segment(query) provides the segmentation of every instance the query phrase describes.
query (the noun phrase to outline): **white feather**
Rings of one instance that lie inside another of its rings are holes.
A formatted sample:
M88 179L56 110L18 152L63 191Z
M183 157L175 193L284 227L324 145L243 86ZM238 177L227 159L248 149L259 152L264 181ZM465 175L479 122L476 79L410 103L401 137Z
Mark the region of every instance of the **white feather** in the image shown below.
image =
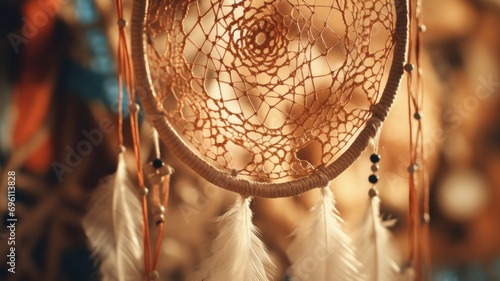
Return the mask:
M402 280L402 276L399 274L400 270L396 262L397 258L397 253L392 243L391 234L388 228L394 224L394 220L384 222L380 216L380 198L376 196L371 198L363 219L356 245L360 259L363 265L363 272L368 281L385 281Z
M272 279L272 275L275 270L264 244L259 237L259 231L252 223L252 212L250 208L250 203L251 199L246 199L239 197L236 203L228 212L218 219L219 227L219 234L214 240L212 246L211 255L200 265L200 269L191 276L190 280L197 281L237 281L267 281Z
M340 218L339 213L335 207L334 195L330 189L327 187L322 189L322 199L312 208L310 212L299 224L294 233L297 236L290 246L287 252L289 258L292 264L290 268L290 277L292 281L354 281L363 280L359 270L360 265L355 256L354 248L352 247L350 238L341 228L342 219Z
M90 201L88 212L83 219L82 223L94 255L100 262L100 270L104 280L121 281L142 280L144 272L143 266L142 227L142 212L139 199L133 190L133 186L128 177L123 153L119 153L116 173L105 178L96 189Z

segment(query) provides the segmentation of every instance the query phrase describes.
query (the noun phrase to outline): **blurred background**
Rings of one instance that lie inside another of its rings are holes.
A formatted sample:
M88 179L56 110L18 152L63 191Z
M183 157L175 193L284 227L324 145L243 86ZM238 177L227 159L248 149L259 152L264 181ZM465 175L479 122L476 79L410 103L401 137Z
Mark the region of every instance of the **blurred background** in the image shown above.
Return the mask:
M98 270L93 261L80 223L92 191L102 177L113 172L116 166L117 93L116 66L116 19L114 1L96 0L0 0L0 212L5 219L0 230L0 280L99 280ZM433 274L434 281L461 281L500 280L500 133L500 0L426 0L424 4L424 18L427 28L424 39L423 71L425 80L424 141L428 153L431 188L431 218L430 228ZM166 218L167 231L161 258L161 280L183 280L206 255L208 242L214 231L212 220L223 213L232 204L235 195L208 184L180 163L164 149L166 162L174 167L171 196ZM382 157L379 184L383 213L398 220L393 230L403 256L406 250L407 202L408 131L406 86L403 85L382 132L380 150ZM255 224L262 230L264 239L280 272L284 272L289 264L285 254L295 224L318 200L317 192L313 191L298 197L268 200L256 199L252 206L255 213ZM369 151L332 183L339 209L349 228L353 230L363 210L369 185L365 179L370 172ZM6 265L7 238L7 171L16 171L16 274L8 274ZM144 162L151 160L150 128L144 121L141 128ZM131 1L125 1L128 16ZM127 121L124 136L130 136ZM83 141L93 144L84 148Z

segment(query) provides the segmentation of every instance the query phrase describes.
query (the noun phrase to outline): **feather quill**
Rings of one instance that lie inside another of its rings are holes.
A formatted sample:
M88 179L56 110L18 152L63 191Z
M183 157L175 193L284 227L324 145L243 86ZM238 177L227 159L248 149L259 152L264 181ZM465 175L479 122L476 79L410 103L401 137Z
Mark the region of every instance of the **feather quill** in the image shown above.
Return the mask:
M252 223L252 212L250 208L250 203L251 199L240 197L231 209L216 221L219 223L219 234L214 240L212 246L211 254L200 266L199 270L189 278L193 281L220 281L227 280L250 281L266 281L271 280L275 269L264 244L259 237L259 231Z
M364 216L356 245L360 259L363 265L363 271L367 281L391 281L402 280L399 267L396 262L397 258L397 252L392 244L391 234L388 228L394 224L394 220L384 222L380 216L380 199L377 195L371 198Z
M356 258L354 249L351 245L351 239L341 228L342 220L336 207L333 193L328 187L322 188L322 197L318 203L314 206L306 217L300 222L295 231L296 238L289 247L287 254L292 264L289 270L290 277L292 281L354 281L363 280L360 271L360 265Z
M119 153L116 173L103 179L91 198L88 212L82 220L82 224L89 241L93 254L100 262L100 269L103 280L117 281L142 280L144 273L142 257L142 213L139 199L133 190L133 186L128 177L123 153Z

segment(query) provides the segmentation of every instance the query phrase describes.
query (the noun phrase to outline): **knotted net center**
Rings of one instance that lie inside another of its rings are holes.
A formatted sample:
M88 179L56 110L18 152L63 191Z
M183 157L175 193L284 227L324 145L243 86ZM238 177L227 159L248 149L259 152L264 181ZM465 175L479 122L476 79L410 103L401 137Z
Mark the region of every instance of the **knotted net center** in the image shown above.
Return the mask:
M147 56L156 97L164 109L165 116L181 137L197 154L218 168L260 181L280 181L307 176L318 166L332 164L349 145L370 116L370 109L378 100L384 88L394 44L394 8L391 0L369 1L350 0L327 1L311 0L299 1L289 0L267 1L210 0L195 1L151 0L146 27L148 39Z

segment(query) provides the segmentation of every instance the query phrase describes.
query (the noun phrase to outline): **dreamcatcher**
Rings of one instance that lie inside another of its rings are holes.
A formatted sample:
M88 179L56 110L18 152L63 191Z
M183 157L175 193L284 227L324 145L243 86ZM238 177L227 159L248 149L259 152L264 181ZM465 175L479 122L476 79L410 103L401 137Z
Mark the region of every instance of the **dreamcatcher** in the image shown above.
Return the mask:
M414 65L407 63L408 23L413 22L416 8L404 1L394 0L365 1L229 0L208 1L134 0L131 31L133 71L129 60L121 2L117 0L120 32L119 60L120 79L124 79L130 101L135 101L137 93L148 119L155 129L155 141L159 137L176 156L209 182L242 195L231 209L218 220L219 232L212 245L212 254L192 276L192 280L271 280L273 266L257 229L252 223L251 201L253 197L275 198L299 195L314 188L321 188L321 199L295 231L296 237L288 252L292 265L289 272L290 280L402 280L403 273L389 252L379 248L390 243L388 224L380 219L378 192L376 188L379 159L376 137L392 103L404 71L412 72ZM168 194L168 176L172 171L162 162L158 143L156 143L156 159L142 167L139 158L138 105L129 106L139 188L129 182L121 151L117 172L98 189L84 224L94 250L100 259L102 275L120 280L155 280ZM369 193L370 202L364 225L365 242L355 249L349 237L342 229L342 224L329 183L355 161L368 145L373 138L372 173L368 179L373 186ZM148 199L143 173L148 175L152 186L152 216L159 228L154 254L150 253ZM411 249L415 250L415 219L419 212L414 191L411 195L412 221ZM313 162L303 154L312 146L321 149L321 159ZM411 176L417 170L415 154ZM409 260L414 262L421 258L411 254ZM412 151L416 151L417 143L412 143ZM361 260L356 250L364 255Z

